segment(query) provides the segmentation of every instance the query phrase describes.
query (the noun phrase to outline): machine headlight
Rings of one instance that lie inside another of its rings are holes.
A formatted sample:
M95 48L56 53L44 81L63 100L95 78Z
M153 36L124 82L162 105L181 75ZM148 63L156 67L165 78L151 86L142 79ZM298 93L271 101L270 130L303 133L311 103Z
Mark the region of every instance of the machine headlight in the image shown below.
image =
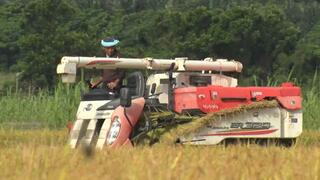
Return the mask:
M120 132L121 126L120 118L117 116L115 116L110 128L107 138L107 144L110 145L116 140Z

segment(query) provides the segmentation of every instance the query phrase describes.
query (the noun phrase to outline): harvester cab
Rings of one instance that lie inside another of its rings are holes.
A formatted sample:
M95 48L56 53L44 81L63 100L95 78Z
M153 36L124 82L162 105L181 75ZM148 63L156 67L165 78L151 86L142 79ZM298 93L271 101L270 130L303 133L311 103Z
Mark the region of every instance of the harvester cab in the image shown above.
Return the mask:
M98 88L90 89L89 92L82 95L80 104L77 113L77 119L75 122L70 135L70 143L71 147L75 147L80 144L91 145L95 144L95 147L102 148L108 138L107 144L117 146L120 142L121 146L124 142L130 144L127 135L123 135L126 131L119 132L120 128L126 128L123 126L129 125L132 129L138 120L142 111L144 104L145 81L142 72L134 72L127 77L125 81L131 82L121 89L120 93L111 90L106 88ZM112 131L108 137L107 134L111 127ZM118 141L114 138L117 137L119 136ZM111 124L112 119L115 121Z
M145 58L141 59L125 58L72 57L63 57L57 68L57 73L61 75L64 82L71 83L75 81L77 67L85 68L112 69L120 68L125 69L146 69L159 72L148 76L146 80L141 72L134 72L126 78L124 87L120 90L120 94L113 94L105 89L94 89L83 95L77 112L76 119L70 133L70 144L72 148L82 145L88 145L100 148L106 146L111 147L130 146L146 137L150 139L150 133L162 134L163 139L157 137L162 141L179 142L183 144L204 145L217 144L226 139L275 139L286 142L296 138L302 133L301 89L290 83L284 83L278 87L238 87L237 79L221 74L225 72L241 72L242 64L236 61L231 61L220 59L214 61L210 58L203 60L189 60L185 58L167 59L159 59ZM170 129L166 133L165 129Z

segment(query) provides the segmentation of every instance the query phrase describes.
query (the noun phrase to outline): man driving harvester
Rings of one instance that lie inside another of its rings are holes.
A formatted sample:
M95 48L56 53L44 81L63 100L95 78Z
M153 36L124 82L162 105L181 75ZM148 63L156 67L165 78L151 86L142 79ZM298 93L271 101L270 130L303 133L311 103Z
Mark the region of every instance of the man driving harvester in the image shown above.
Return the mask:
M105 87L115 92L119 92L122 84L122 80L123 80L125 74L124 70L118 69L104 69L102 75L102 76L98 82L98 83L95 84L91 86L93 88L97 86L102 83L103 83L104 87ZM120 42L119 40L112 37L109 37L102 40L101 41L101 45L103 48L103 52L105 53L106 57L115 58L119 58L120 56L119 52L116 48L116 45Z

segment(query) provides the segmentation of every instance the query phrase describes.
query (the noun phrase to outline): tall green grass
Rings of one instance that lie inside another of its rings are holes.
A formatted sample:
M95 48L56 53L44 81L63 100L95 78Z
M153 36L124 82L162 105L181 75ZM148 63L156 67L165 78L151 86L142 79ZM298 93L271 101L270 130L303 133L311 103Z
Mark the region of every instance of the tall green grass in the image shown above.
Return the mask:
M0 89L1 91L4 87L9 86L10 83L11 85L15 83L16 78L16 74L12 73L4 72L0 72Z
M36 126L57 128L64 127L68 121L73 121L75 117L76 112L80 99L81 89L83 89L83 85L80 82L80 84L70 87L68 85L60 84L55 88L53 92L46 90L42 90L35 94L29 93L10 93L10 91L5 95L0 98L0 125L7 125L15 127L25 124L33 124Z
M304 100L303 101L303 108L304 128L309 129L315 129L320 130L320 80L316 70L316 74L315 72L312 82L310 84L306 86L302 89L303 93Z

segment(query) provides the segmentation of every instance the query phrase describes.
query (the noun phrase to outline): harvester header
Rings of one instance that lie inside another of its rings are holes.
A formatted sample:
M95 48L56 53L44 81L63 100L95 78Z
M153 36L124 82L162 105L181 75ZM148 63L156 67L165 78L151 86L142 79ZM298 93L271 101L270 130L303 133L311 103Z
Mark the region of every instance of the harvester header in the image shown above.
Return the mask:
M147 69L161 71L167 71L174 63L173 71L182 72L210 71L225 72L241 72L243 67L241 63L233 60L229 61L225 59L220 59L214 60L211 58L206 58L203 60L189 60L186 58L164 59L142 58L119 58L97 57L76 57L64 56L61 61L57 68L57 73L62 75L63 82L67 83L71 83L75 82L76 72L76 68L86 68L93 69L91 68L102 69L118 69L116 68L125 69Z

